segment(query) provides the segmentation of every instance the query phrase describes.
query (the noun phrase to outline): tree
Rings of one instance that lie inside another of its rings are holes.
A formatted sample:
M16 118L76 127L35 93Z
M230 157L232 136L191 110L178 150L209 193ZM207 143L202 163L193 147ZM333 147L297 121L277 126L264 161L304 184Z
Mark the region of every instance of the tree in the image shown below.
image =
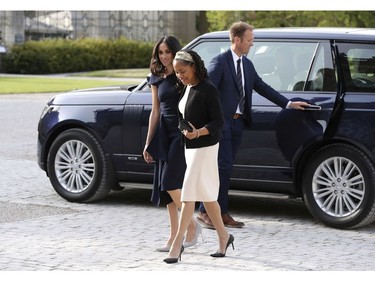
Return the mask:
M240 21L248 22L257 28L274 27L371 27L375 27L375 11L207 11L206 14L209 25L209 31L227 30L233 22Z

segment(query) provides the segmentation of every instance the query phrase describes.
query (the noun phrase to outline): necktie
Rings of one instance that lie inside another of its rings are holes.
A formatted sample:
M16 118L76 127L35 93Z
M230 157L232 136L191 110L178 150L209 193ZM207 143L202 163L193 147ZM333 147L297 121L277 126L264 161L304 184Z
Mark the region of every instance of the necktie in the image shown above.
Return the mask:
M240 57L237 61L237 70L236 77L238 85L240 89L240 96L239 109L243 115L244 112L245 98L242 82L241 64L241 60Z

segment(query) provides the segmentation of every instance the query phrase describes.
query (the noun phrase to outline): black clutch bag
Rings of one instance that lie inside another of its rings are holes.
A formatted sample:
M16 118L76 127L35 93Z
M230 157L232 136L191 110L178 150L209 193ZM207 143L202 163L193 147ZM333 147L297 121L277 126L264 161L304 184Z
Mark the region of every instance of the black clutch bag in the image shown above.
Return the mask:
M178 126L180 130L181 131L186 130L190 132L194 131L193 130L193 129L188 122L189 121L187 121L184 119L179 119L179 126Z

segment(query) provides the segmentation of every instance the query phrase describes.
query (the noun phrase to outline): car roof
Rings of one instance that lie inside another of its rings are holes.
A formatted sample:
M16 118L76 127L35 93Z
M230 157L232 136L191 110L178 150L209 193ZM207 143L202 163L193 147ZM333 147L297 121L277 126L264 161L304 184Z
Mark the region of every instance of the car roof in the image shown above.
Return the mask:
M344 40L362 40L371 41L375 42L375 28L351 28L329 27L284 27L282 28L264 28L254 29L254 33L255 39L263 38L265 39L269 38L276 39L274 38L285 39L311 39ZM220 39L229 37L229 31L218 31L204 34L199 37L201 39L205 38L214 39Z

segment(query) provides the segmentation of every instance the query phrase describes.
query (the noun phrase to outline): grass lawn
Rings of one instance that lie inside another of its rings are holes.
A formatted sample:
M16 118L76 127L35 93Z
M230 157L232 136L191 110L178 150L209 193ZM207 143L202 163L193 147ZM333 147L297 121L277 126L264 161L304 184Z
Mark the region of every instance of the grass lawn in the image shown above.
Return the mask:
M55 78L33 77L0 77L0 94L4 94L35 93L58 92L63 92L72 90L90 88L103 86L124 85L133 85L140 83L135 79L134 81L128 80L120 81L112 80L103 80L71 78Z

